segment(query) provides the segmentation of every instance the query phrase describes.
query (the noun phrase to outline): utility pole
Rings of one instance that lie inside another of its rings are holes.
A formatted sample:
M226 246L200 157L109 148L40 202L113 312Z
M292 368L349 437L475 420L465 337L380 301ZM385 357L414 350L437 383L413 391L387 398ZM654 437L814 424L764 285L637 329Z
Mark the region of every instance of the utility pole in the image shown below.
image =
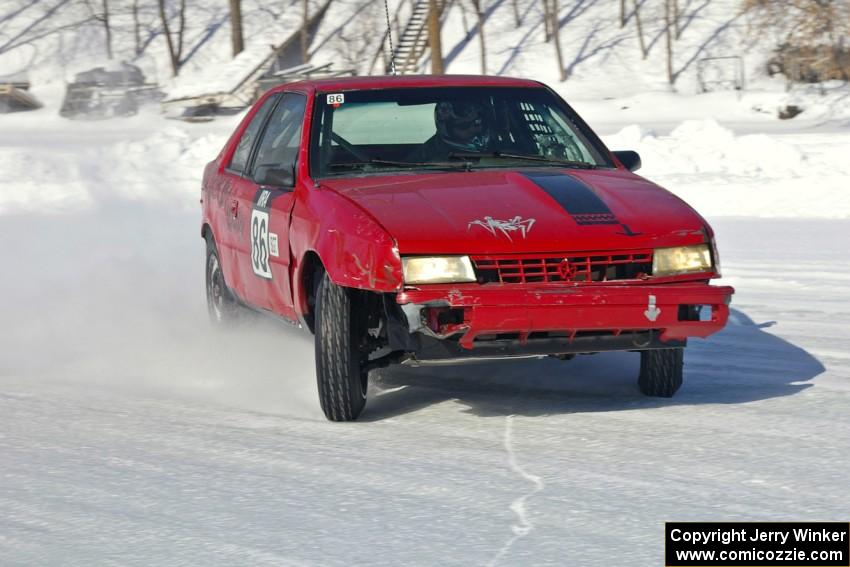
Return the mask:
M431 72L435 75L440 75L444 74L444 63L442 53L440 31L440 13L439 15L437 0L429 0L428 25L428 38L431 55Z

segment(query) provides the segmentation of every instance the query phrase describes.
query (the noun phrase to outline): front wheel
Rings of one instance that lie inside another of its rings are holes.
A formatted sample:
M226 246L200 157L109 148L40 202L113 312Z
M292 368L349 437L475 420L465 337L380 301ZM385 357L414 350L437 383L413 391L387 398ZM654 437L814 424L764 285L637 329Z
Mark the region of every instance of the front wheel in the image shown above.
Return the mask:
M364 369L365 361L360 348L366 332L365 318L358 308L354 291L335 285L325 273L318 288L316 304L315 361L320 403L325 416L332 421L354 421L365 407L368 382L368 371Z
M640 373L638 383L641 392L647 396L668 398L673 396L681 386L683 381L683 359L684 347L641 351Z
M239 318L241 307L232 292L225 283L220 260L217 249L211 238L206 239L206 295L208 311L212 323L217 326L223 326L236 322Z

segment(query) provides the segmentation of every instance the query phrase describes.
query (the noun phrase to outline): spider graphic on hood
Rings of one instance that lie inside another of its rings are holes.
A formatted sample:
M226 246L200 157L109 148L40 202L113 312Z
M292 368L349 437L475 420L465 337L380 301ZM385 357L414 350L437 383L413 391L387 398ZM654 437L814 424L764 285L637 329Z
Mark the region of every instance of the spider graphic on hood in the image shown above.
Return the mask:
M468 228L471 228L474 224L484 228L494 236L497 236L497 231L506 237L509 241L513 241L512 233L518 232L524 240L535 222L535 219L524 219L520 216L516 216L508 220L503 220L495 219L489 216L485 216L483 220L469 221Z

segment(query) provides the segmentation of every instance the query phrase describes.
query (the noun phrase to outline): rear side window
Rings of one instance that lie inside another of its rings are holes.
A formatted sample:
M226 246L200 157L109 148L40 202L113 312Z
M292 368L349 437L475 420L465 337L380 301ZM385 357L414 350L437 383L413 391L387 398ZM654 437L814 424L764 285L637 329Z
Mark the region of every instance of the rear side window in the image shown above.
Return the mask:
M253 118L240 139L229 165L227 169L239 174L243 173L247 165L250 155L251 149L264 123L266 118L275 104L278 98L277 96L272 96L267 99Z
M281 102L275 109L270 118L258 147L252 168L252 176L259 166L268 166L278 169L285 169L290 170L294 167L300 145L302 126L304 119L306 103L306 96L295 93L285 93Z

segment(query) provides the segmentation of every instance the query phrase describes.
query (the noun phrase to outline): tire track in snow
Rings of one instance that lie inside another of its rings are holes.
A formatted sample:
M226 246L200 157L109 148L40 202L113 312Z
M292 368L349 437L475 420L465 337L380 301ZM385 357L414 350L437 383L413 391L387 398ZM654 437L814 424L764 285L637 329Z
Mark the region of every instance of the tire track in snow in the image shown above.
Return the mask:
M509 550L516 541L531 532L534 528L533 523L529 520L525 504L526 500L544 488L544 484L540 477L528 473L518 464L513 447L513 414L506 417L504 440L504 446L508 456L508 464L511 470L527 481L534 485L533 490L513 501L510 506L511 511L517 515L518 523L511 526L513 535L490 562L488 567L494 567Z

